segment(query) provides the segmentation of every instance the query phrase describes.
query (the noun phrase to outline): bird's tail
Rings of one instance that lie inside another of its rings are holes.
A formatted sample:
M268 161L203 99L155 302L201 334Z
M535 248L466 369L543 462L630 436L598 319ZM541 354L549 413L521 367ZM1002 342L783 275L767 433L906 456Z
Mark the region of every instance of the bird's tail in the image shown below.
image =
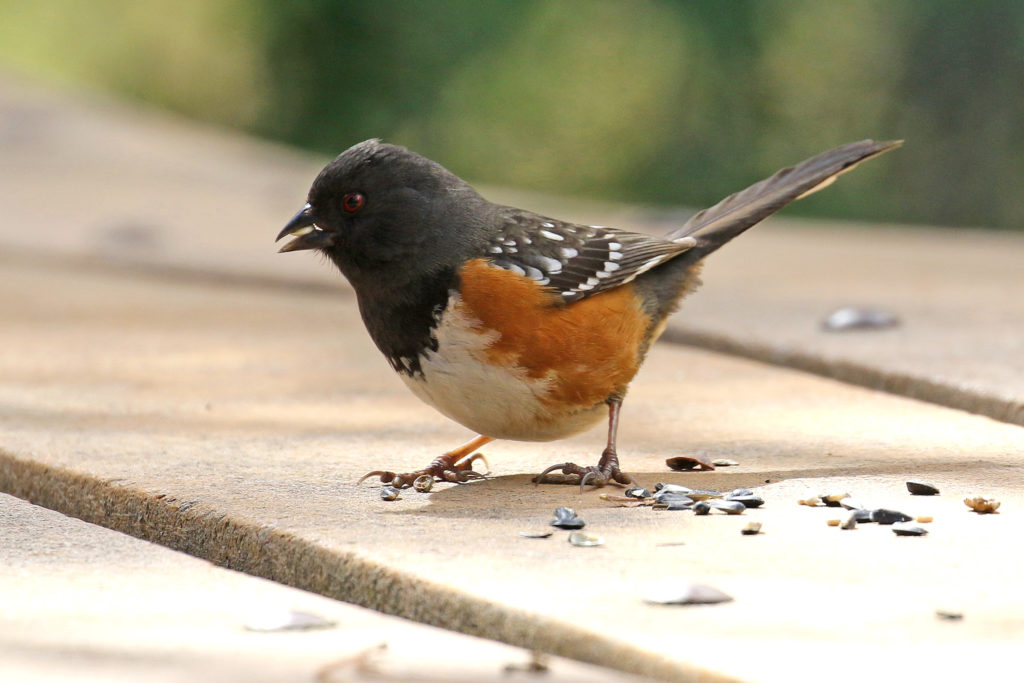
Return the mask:
M692 248L680 255L679 259L692 263L700 260L743 232L793 201L808 195L831 184L836 178L864 161L882 154L901 145L903 141L882 141L865 140L847 144L818 155L792 167L782 169L768 178L724 199L717 204L694 215L680 228L667 236L671 240L692 240L696 243Z

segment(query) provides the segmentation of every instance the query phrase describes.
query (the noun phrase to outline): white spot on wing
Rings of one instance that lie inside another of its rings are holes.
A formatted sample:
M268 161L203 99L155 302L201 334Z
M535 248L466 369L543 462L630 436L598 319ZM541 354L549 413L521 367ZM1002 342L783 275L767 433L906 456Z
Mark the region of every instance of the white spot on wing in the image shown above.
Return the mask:
M499 254L503 252L502 248L499 246L493 246L489 248L489 253Z
M547 228L551 228L555 227L553 223L549 222L545 222L541 223L541 226Z
M522 268L514 264L508 264L503 267L507 270L525 276L527 272Z
M618 263L613 262L609 261L604 263L604 270L610 273L619 270L622 266Z
M574 248L562 248L558 251L562 257L566 259L572 258L578 255L578 251Z
M557 241L563 241L564 237L556 233L545 230L541 230L540 233L549 239Z
M562 263L556 259L539 255L534 256L534 258L550 275L558 274L562 272Z

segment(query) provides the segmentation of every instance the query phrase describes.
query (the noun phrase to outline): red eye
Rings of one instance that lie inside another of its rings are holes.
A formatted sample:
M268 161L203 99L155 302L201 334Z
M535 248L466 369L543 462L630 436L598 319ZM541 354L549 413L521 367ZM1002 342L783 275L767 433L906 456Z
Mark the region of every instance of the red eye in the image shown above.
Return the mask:
M362 208L365 202L365 196L360 193L349 193L344 196L342 203L343 207L346 212L353 213Z

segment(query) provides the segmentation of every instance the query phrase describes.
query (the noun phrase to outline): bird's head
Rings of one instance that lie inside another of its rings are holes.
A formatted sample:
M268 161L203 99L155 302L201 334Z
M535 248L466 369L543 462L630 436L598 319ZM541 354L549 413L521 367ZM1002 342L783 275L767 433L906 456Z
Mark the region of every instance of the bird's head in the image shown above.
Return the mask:
M321 171L309 191L307 203L287 224L276 238L295 237L281 248L281 252L315 249L326 254L357 287L363 280L400 277L412 270L431 272L456 261L484 238L481 218L487 215L488 204L466 183L436 163L401 147L369 139L346 150Z

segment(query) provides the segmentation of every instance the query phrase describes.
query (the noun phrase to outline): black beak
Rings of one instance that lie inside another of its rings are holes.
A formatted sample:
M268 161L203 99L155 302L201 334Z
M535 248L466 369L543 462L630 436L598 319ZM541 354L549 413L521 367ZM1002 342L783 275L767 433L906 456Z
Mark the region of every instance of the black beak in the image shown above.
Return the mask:
M312 206L308 203L292 217L278 235L275 241L279 241L286 236L293 236L297 238L282 246L278 252L287 252L323 248L330 245L331 235L315 225L316 218Z

